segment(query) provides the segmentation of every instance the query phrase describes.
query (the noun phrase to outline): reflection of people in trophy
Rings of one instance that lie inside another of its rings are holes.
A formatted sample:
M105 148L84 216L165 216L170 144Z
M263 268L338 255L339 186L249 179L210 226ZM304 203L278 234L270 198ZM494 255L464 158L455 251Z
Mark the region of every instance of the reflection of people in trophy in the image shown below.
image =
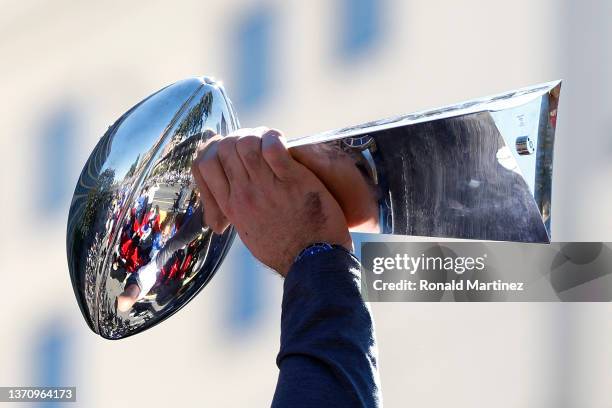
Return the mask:
M126 272L130 273L140 268L146 261L149 255L154 238L161 230L160 223L160 213L159 206L149 206L148 202L152 202L149 196L150 189L145 188L142 193L136 200L135 204L131 209L129 215L127 216L120 233L120 241L112 268L116 270L120 267L124 268ZM119 216L119 205L113 211L112 221L111 227Z
M180 209L181 204L183 200L187 190L187 187L184 185L182 185L178 193L176 193L176 198L174 202L172 210L177 213Z
M160 274L166 266L169 268L167 275L170 280L178 273L182 276L186 271L192 257L190 253L184 254L181 260L175 257L175 253L184 248L199 236L203 231L202 221L203 217L202 210L198 208L190 214L186 214L186 217L177 231L162 247L158 238L151 252L151 259L147 264L136 270L128 277L124 290L117 298L117 306L118 310L124 312L130 310L134 303L148 294L158 280Z

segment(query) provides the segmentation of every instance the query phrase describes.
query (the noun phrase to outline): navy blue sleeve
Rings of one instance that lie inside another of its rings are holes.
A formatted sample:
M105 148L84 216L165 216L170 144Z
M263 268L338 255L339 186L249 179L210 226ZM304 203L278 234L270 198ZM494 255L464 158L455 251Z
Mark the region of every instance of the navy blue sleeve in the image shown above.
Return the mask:
M280 371L272 407L377 407L382 405L377 364L377 352L372 319L369 309L361 298L359 264L356 258L342 249L336 249L305 257L293 265L284 283L281 324L281 345L277 360Z

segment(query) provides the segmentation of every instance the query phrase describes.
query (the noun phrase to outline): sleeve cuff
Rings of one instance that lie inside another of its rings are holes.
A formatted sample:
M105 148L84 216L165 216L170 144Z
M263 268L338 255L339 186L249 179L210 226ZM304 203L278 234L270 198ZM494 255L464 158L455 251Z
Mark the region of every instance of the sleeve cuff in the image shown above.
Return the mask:
M310 298L316 295L317 299L324 299L329 296L339 297L343 294L354 294L356 289L360 293L360 264L357 258L347 250L339 248L334 249L310 256L304 257L294 263L290 269L284 282L283 309L295 300L301 297Z

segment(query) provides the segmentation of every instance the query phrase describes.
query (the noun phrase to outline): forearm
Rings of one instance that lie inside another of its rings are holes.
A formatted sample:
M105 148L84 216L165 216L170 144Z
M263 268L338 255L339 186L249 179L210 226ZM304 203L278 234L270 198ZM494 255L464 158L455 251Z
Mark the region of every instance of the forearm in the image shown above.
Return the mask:
M280 407L321 406L376 406L380 404L375 340L371 315L359 292L359 264L356 259L340 248L308 257L294 264L287 276L284 287L281 328L281 347L277 360L280 372L273 405Z

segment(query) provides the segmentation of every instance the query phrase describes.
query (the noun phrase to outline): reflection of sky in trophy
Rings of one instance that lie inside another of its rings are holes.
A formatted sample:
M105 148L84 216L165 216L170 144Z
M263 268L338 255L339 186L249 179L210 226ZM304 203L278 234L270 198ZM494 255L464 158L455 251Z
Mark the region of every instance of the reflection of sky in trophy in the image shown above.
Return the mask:
M207 103L206 99L210 94L202 94L202 90L195 94L188 106L182 106L178 101L187 98L194 89L179 86L169 94L161 92L151 97L151 102L136 110L122 124L113 140L112 149L102 169L111 168L115 169L115 180L121 180L126 177L132 168L137 167L148 161L148 158L156 154L155 149L145 149L151 146L158 146L167 135L172 135L172 143L180 143L187 133L180 127L188 117L182 119L175 117L179 112L186 116L192 115L195 117L198 112L202 113L200 107ZM202 129L204 122L200 119L199 129L194 129L197 125L188 130L191 135L208 129L215 133L222 134L228 134L228 121L225 117L222 109L213 109L211 105L206 108L207 123L215 123L214 128ZM169 108L169 103L166 99L177 100L175 106ZM174 126L168 129L165 125L175 120ZM157 97L163 99L158 103L153 99ZM165 151L169 150L172 146L164 146ZM181 107L186 110L180 112ZM164 129L160 134L159 129ZM162 158L165 152L161 152Z
M142 163L145 156L154 154L150 149L158 143L167 130L167 125L171 122L190 95L200 88L201 83L194 81L183 81L173 86L164 89L153 95L148 99L135 107L118 121L122 121L113 140L111 151L102 169L111 168L115 170L116 180L122 180L135 163L133 159L137 158Z

